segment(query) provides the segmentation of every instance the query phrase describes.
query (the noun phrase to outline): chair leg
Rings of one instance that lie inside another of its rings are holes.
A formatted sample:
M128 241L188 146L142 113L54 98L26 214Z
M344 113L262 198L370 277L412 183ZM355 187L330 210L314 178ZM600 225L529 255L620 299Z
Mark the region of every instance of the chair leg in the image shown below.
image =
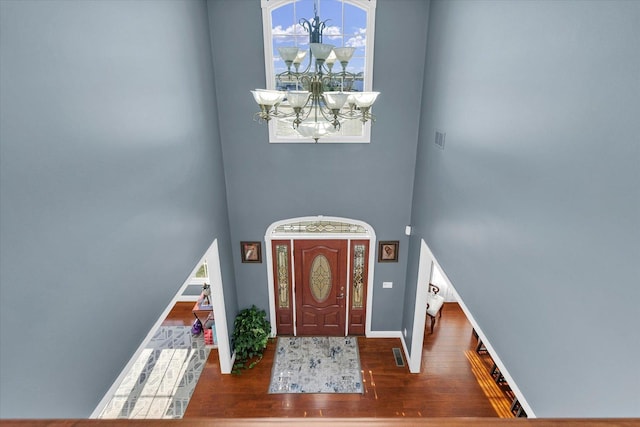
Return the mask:
M494 363L490 372L490 375L495 379L498 374L499 376L499 370L496 363Z
M478 342L476 348L476 353L481 354L488 353L487 349L486 348L480 339L478 339Z
M429 316L431 321L430 329L430 333L433 334L434 326L436 321L436 317L434 316Z
M514 415L517 415L517 413L521 406L516 396L514 398L511 405L510 410Z

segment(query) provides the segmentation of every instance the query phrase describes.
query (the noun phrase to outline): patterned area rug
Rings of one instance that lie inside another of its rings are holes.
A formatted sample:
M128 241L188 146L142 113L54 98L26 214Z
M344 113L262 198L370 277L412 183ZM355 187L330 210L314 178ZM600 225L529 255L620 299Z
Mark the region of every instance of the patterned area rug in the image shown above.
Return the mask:
M279 337L273 366L269 393L363 393L362 375L357 341L357 337Z

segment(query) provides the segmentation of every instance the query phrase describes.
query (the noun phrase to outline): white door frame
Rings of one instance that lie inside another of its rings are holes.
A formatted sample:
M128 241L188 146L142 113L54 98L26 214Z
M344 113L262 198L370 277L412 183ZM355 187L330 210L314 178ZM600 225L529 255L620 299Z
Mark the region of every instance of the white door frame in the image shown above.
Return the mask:
M426 310L428 286L424 286L425 283L429 283L434 265L432 255L424 240L421 239L418 274L417 279L415 309L411 350L409 360L409 371L412 373L420 373L421 368L422 352L426 320Z
M276 336L277 332L275 308L275 299L272 244L272 240L290 240L290 257L293 312L295 316L295 267L293 253L293 245L295 240L347 240L348 249L352 240L369 240L368 278L367 283L367 302L365 336L371 336L371 320L372 310L375 257L376 237L373 227L363 221L345 218L319 215L286 219L274 222L267 229L265 235L265 249L268 279L269 310L272 336ZM352 225L360 230L365 230L360 232L316 232L300 231L295 225L306 222L337 222ZM351 283L350 270L350 255L347 259L347 293L344 297L349 301ZM291 231L278 231L277 228L292 224ZM345 328L345 335L348 330L348 317L346 317ZM348 303L344 309L348 311ZM296 330L294 322L294 336Z
M216 238L204 257L207 261L211 290L211 298L215 320L214 324L217 342L221 374L230 374L232 370L233 360L229 338L223 287L222 277L217 239Z

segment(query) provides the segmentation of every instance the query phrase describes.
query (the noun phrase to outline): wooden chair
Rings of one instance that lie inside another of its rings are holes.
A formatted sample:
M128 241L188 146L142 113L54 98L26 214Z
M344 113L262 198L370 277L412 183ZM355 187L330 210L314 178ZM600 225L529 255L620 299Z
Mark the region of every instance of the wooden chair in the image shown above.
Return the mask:
M439 291L439 287L431 283L429 285L427 298L426 313L430 319L430 332L432 335L436 321L436 316L441 318L442 314L442 310L444 302L444 297L438 295Z

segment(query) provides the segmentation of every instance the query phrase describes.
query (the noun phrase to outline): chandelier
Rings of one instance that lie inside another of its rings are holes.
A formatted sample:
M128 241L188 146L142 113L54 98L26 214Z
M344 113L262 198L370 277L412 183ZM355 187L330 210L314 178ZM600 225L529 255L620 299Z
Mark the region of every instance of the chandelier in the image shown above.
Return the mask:
M347 71L347 66L357 48L351 47L338 47L322 43L323 31L328 20L321 22L317 12L317 4L314 4L314 18L310 21L303 18L298 22L309 34L309 52L295 47L279 47L278 51L286 66L287 70L276 75L277 87L291 88L287 90L276 90L256 89L251 92L260 109L254 116L260 122L268 122L272 119L285 120L300 136L313 138L317 144L319 138L339 131L344 121L358 119L364 124L370 120L375 122L375 116L371 112L371 108L380 92L359 92L352 89L358 74ZM310 52L308 64L300 71L301 64ZM333 71L336 60L341 66L341 71Z

